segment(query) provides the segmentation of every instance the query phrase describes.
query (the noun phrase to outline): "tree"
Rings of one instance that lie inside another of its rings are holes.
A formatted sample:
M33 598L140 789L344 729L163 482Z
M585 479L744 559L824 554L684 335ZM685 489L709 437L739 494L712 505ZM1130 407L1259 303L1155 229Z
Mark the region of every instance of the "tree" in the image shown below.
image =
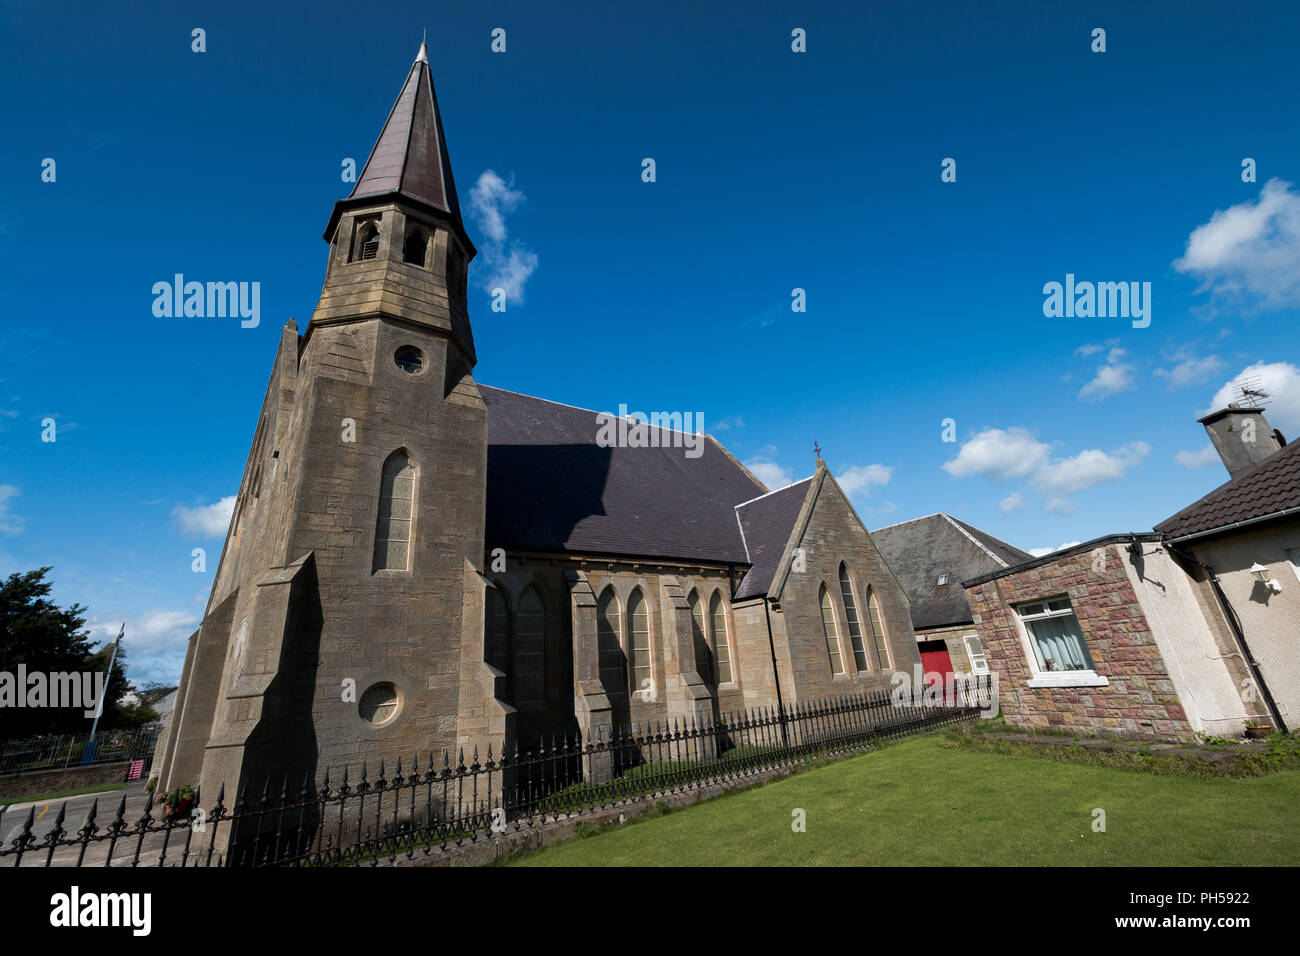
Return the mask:
M62 609L48 599L53 585L47 578L50 567L12 574L0 582L0 670L17 677L19 664L30 674L104 672L112 644L94 652L90 633L85 628L85 607L77 603ZM5 708L3 736L17 738L48 733L88 733L91 723L80 707ZM116 702L132 689L124 674L125 653L120 649L108 684L100 729L112 729L146 722L153 716L150 708L145 714L121 710ZM18 687L17 692L26 693L26 687Z

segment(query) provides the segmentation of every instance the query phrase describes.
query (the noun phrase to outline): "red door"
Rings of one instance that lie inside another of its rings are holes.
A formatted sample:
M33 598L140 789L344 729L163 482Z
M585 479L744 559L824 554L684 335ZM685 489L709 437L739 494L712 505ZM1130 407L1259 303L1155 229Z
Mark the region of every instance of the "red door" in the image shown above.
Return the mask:
M929 641L918 644L924 674L927 687L940 683L947 686L952 686L950 679L954 672L950 656L945 643L941 641ZM940 695L944 693L941 688Z

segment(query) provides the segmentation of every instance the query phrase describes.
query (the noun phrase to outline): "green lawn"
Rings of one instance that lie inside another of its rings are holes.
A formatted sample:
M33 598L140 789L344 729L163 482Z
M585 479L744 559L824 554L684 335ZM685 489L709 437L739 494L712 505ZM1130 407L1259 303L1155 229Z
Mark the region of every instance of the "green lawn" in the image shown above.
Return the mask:
M1294 825L1295 807L1300 804L1300 770L1284 770L1258 777L1197 779L1066 763L1041 758L958 750L938 735L899 742L881 750L821 766L783 780L555 846L513 861L515 865L1157 865L1294 865L1300 862L1300 829ZM1106 833L1092 832L1093 808L1105 809ZM793 809L806 810L806 833L792 832Z

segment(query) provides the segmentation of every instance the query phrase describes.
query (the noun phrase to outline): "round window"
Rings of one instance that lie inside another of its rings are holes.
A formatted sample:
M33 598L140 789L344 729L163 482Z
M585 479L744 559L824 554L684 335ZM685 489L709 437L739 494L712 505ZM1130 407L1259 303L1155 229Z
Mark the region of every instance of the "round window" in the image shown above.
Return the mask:
M396 352L394 358L398 367L409 374L418 374L424 369L424 355L417 347L407 345L399 348Z
M373 685L364 692L358 704L358 710L362 719L373 726L382 726L392 721L400 709L400 695L392 683L384 682Z

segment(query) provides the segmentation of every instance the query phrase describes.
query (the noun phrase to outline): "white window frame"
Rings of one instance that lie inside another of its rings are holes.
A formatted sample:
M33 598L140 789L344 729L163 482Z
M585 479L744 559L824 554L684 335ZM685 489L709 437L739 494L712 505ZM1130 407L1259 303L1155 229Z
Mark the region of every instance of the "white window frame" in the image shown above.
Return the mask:
M1061 671L1046 671L1039 668L1037 654L1034 647L1034 641L1026 622L1069 616L1074 617L1078 624L1078 617L1068 596L1059 594L1013 604L1011 609L1014 613L1026 659L1032 674L1026 685L1033 688L1066 687L1096 687L1109 685L1109 680L1092 669ZM1024 614L1022 609L1033 605L1044 605L1044 611L1037 613ZM1054 601L1065 601L1069 609L1049 609L1048 604ZM1092 648L1087 648L1090 659ZM1079 627L1082 636L1083 630L1080 622Z
M974 674L986 674L990 673L987 656L982 646L982 642L976 633L963 635L962 640L970 665L970 671ZM971 641L979 648L978 653L972 650Z

